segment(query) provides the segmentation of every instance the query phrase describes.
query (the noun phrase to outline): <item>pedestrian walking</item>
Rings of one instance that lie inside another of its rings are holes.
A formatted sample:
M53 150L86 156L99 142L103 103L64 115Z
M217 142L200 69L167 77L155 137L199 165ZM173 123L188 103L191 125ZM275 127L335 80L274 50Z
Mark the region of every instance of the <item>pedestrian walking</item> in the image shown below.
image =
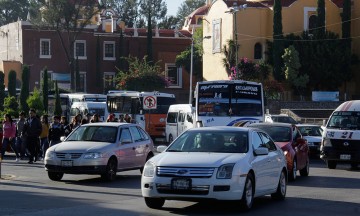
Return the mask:
M101 122L98 114L94 114L90 122L92 123Z
M48 116L46 115L42 115L41 118L42 130L40 136L40 145L39 154L38 156L41 161L45 156L46 150L47 150L49 146L48 135L49 131L49 127Z
M119 116L119 122L127 123L126 122L124 118L124 116L125 115L121 114Z
M125 114L124 120L128 123L131 123L132 118L131 117L129 114Z
M41 133L42 129L42 127L40 119L36 116L36 112L35 109L30 109L29 113L29 117L26 121L25 127L25 131L27 138L27 142L29 153L29 159L28 163L31 164L37 161L37 154L36 149L38 145L39 147L39 137Z
M107 119L106 122L115 122L115 114L111 113L111 115L110 113Z
M25 116L25 111L24 113L23 111L19 113L19 120L17 121L16 128L16 145L18 152L20 154L20 158L22 161L25 157L27 149L26 141L26 137L24 133L24 126L26 121Z
M20 158L20 154L19 156L15 143L16 131L16 126L11 117L10 114L6 114L4 115L3 130L2 148L1 151L1 160L3 160L7 148L9 144L14 152L15 152L16 158L16 162L18 162Z
M67 136L75 129L79 126L81 125L81 123L82 119L81 114L76 115L78 116L73 117L71 123L69 124L64 128L65 132L65 136Z
M60 122L60 116L55 116L53 117L53 121L51 124L49 128L49 133L48 140L49 138L50 147L57 144L61 142L60 138L65 135L64 127L63 126Z

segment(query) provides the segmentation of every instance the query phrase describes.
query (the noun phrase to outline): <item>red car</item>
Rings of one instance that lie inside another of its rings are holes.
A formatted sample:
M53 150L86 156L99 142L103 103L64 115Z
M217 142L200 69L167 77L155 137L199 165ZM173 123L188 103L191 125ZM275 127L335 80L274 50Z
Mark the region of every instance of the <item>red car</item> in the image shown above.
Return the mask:
M271 136L275 143L283 150L286 157L287 161L288 174L289 180L295 180L297 176L297 171L299 170L301 176L309 176L309 148L306 140L302 136L298 128L294 125L287 123L254 123L247 126L250 127L255 127L261 129Z

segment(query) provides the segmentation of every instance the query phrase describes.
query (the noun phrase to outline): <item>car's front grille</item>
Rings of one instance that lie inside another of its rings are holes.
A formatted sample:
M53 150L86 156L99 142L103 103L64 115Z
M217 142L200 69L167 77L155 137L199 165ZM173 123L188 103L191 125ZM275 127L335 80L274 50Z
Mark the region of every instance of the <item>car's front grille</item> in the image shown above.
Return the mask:
M168 177L182 177L201 178L209 178L213 175L215 168L199 168L175 167L157 167L157 176Z
M202 185L192 186L191 189L187 190L176 190L172 189L170 184L156 184L156 188L159 193L166 194L175 194L194 195L207 195L209 192L210 185Z
M82 153L56 153L56 157L62 159L77 159L81 157Z
M334 149L341 151L360 151L360 144L358 140L351 140L335 139L331 139L331 143Z

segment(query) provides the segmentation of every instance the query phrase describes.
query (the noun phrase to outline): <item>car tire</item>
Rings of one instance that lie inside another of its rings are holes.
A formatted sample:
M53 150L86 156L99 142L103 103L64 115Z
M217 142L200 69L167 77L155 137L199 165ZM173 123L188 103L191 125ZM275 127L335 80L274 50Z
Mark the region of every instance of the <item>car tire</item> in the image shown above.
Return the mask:
M337 165L337 162L335 161L331 161L327 160L326 163L328 168L331 169L335 169Z
M117 163L116 159L112 158L110 158L107 164L105 173L101 174L101 178L107 181L114 181L116 179L117 167Z
M351 163L351 169L357 169L358 167L358 163L353 162L355 163Z
M246 178L243 193L242 198L240 202L240 206L242 210L246 211L250 210L253 204L254 196L254 190L255 192L254 183L254 178L252 174L250 173L249 173Z
M54 172L48 171L48 175L49 179L50 179L54 181L60 181L62 178L64 174L65 173L59 172Z
M163 206L165 202L165 199L161 198L156 198L144 197L145 202L148 207L154 209L161 209Z
M289 180L291 181L295 181L297 176L297 162L296 158L294 158L293 163L292 169L288 171Z
M278 184L276 192L271 194L271 198L275 200L284 200L286 196L287 184L286 173L287 172L283 170L280 175Z
M169 144L172 143L173 139L173 137L171 133L169 136Z
M150 155L149 153L144 164L151 158L154 156L154 155L150 153ZM140 173L142 174L144 169L144 167L143 165L140 169Z
M300 175L303 176L308 176L309 174L309 158L307 158L306 165L303 169L300 170Z

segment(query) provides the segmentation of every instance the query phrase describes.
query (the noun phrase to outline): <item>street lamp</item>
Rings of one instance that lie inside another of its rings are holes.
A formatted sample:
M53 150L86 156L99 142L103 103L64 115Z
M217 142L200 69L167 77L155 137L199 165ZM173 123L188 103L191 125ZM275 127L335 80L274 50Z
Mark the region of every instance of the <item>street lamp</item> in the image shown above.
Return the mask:
M239 6L235 5L232 7L230 7L229 11L224 12L233 14L233 32L234 30L233 36L235 44L235 52L236 50L235 56L236 60L235 58L236 65L234 66L237 67L238 63L238 47L237 34L238 36L237 30L236 13L240 10L245 10L247 8L247 4L244 4Z

